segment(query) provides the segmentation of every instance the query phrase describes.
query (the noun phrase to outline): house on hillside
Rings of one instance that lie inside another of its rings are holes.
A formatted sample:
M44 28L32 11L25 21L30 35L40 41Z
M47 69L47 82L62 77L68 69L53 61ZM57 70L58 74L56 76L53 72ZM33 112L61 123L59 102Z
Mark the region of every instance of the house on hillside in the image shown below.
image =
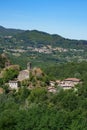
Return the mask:
M11 64L9 60L6 62L5 63L5 68L9 67Z
M57 92L56 88L51 86L48 87L48 92L55 93Z
M29 71L27 70L22 70L21 72L20 70L18 77L18 81L20 81L20 82L24 80L29 78Z
M72 84L76 85L81 82L81 80L76 78L68 78L64 80L65 82L70 83L74 83Z
M61 81L62 80L57 80L55 82L57 86Z
M50 81L50 86L53 87L55 86L55 81Z
M29 77L31 69L31 63L28 63L27 65L27 69L25 70L20 71L19 74L17 78L17 80L13 80L9 81L9 88L12 89L16 89L17 90L19 86L19 82L22 82L24 80L29 79Z
M27 69L25 70L20 71L18 77L18 81L20 81L20 82L26 79L30 79L29 78L30 71L32 67L31 68L31 63L28 63L27 65Z
M18 88L18 81L16 80L11 80L13 81L9 81L9 87L10 89L14 89L17 90Z
M60 86L65 90L68 89L72 89L70 88L76 87L74 86L82 82L80 81L82 80L75 78L68 78L66 79L65 80L60 82L59 85Z

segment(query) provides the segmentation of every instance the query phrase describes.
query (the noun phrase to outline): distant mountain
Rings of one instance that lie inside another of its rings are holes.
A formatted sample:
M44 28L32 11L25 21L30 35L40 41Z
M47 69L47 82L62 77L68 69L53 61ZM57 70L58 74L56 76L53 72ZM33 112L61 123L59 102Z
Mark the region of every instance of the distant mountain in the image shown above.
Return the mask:
M67 48L79 48L80 45L80 49L84 44L87 45L87 41L83 40L74 40L63 38L62 36L55 34L50 34L43 32L35 30L30 30L32 31L26 30L28 31L24 31L13 36L15 37L17 41L19 41L23 40L22 44L20 45L27 46L32 45L33 47L33 45L37 46L50 45L54 47L58 47L56 46Z
M35 66L36 65L41 65L41 62L43 67L43 64L48 65L58 63L69 62L74 61L76 62L87 61L87 41L83 40L74 40L63 38L62 36L55 34L51 34L44 32L36 30L29 30L11 29L5 28L1 26L0 27L0 53L4 53L8 54L10 58L13 63L17 63L22 65L28 62L33 62ZM10 37L11 36L13 37Z
M23 32L23 30L18 29L14 29L6 28L2 26L0 26L0 36L9 36L10 34L10 36Z
M28 30L12 29L6 28L2 26L0 26L0 36L3 36L3 38L9 38L6 36L13 36L12 39L11 37L9 42L9 40L5 40L4 43L6 42L6 44L10 42L10 45L15 43L13 42L15 42L17 47L18 44L18 46L22 45L20 46L37 46L35 47L39 46L50 45L54 47L58 47L56 46L67 48L72 48L74 47L79 48L80 45L80 48L83 47L84 44L87 45L87 41L83 40L74 40L63 38L62 36L55 34L51 34L44 32L36 30L30 30L32 31ZM3 43L2 41L1 44ZM15 41L14 40L15 37Z
M35 45L33 44L38 45L50 45L54 44L54 45L59 42L61 43L61 40L62 42L65 38L62 37L58 35L53 35L43 32L35 30L30 31L29 30L25 31L21 33L17 34L14 36L17 40L18 41L19 40L23 40L26 46L26 44L30 45L29 44Z

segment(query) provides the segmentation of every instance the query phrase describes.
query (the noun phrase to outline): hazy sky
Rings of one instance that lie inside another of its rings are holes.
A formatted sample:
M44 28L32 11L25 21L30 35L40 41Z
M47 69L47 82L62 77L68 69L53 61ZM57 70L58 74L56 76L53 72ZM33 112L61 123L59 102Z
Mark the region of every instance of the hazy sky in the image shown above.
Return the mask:
M30 30L35 29L53 34L58 34L62 36L67 38L78 39L83 39L87 40L87 0L0 0L0 25L7 27L13 28L17 28Z

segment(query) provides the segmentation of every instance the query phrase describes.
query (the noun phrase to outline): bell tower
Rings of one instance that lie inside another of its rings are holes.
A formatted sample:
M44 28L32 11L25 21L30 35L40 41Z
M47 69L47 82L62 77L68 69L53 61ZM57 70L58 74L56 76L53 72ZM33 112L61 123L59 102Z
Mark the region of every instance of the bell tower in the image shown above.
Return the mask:
M7 67L11 65L10 61L8 60L9 61L5 62L5 67Z
M27 69L29 72L32 68L32 66L31 62L28 62L27 65Z

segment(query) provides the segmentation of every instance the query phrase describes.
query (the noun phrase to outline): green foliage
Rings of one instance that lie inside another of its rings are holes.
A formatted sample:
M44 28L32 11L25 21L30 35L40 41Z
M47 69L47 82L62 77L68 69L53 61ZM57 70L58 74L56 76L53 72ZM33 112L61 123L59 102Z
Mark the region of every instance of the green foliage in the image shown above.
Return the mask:
M76 95L76 94L71 91L69 93L68 91L66 95L66 92L64 96L63 94L62 101L62 106L64 109L68 109L68 110L72 111L78 108L78 101L79 101L77 96Z
M5 91L5 93L1 95L0 96L0 130L86 130L87 128L87 80L86 82L87 76L87 65L86 61L81 63L72 63L62 64L55 66L49 66L48 68L44 67L44 72L46 72L46 76L44 73L41 77L36 75L34 76L31 72L29 80L25 80L21 83L20 87L22 87L17 91L19 92L14 91L10 92L8 91L8 87L2 84L2 80L1 78L0 82ZM52 79L63 79L68 77L76 77L82 79L82 84L75 86L77 87L77 91L70 90L66 91L61 90L54 94L48 92L46 86L50 85L49 84L49 80ZM4 80L5 82L14 78L18 75L18 70L11 68L5 70L4 75ZM27 88L30 84L34 86L34 87L31 91Z
M4 85L3 84L3 78L0 78L0 86Z
M87 107L87 99L85 96L83 99L84 94L83 92L81 96L80 93L81 89L86 89L87 87L87 86L84 86L84 88L79 88L78 93L76 93L70 90L71 91L61 91L60 93L52 94L48 93L45 88L36 88L28 92L28 91L25 87L19 90L18 94L14 92L12 95L6 94L0 95L0 130L30 130L28 129L37 130L86 130L87 128L87 111L86 113Z
M0 36L11 36L15 34L23 32L22 30L16 29L9 29L5 28L2 26L0 26Z
M22 89L21 87L17 93L13 94L16 101L20 103L23 103L28 97L30 93L30 89L29 91L26 87L22 87Z
M0 36L0 52L3 52L4 48L11 49L9 50L11 51L5 50L9 52L9 56L12 62L15 63L19 64L24 68L25 68L25 64L29 61L33 63L33 66L39 66L43 69L45 74L41 76L35 76L31 74L30 75L30 79L28 80L23 81L20 86L21 87L18 91L8 91L8 86L4 85L3 83L13 79L17 77L19 71L15 69L11 68L5 70L3 75L4 77L0 79L0 85L5 91L5 93L1 94L0 97L0 130L87 130L87 62L82 62L80 61L86 60L87 56L87 41L83 41L71 40L63 38L60 36L56 35L52 35L34 30L32 31L10 30L0 27L1 29ZM63 79L67 78L70 77L74 77L79 78L83 81L81 85L77 85L77 91L70 90L66 91L61 90L54 94L53 93L49 93L46 88L49 84L49 80L58 79L62 80ZM51 54L37 53L39 52L33 52L27 49L29 47L38 48L46 46L49 45L53 48L59 47L68 49L68 52L62 52L54 51L53 50ZM5 67L5 62L8 60L0 55L0 70ZM15 48L16 49L22 49L26 50L26 52L20 53L19 57L15 56L13 56ZM34 88L32 90L28 90L29 85L33 86ZM71 63L67 63L63 64L63 63L69 61L67 62L73 61L75 61ZM7 36L10 35L13 37L4 37Z
M38 88L40 87L36 88L32 90L30 95L29 98L29 102L36 102L34 103L39 102L40 102L44 101L47 97L46 93L47 95L47 92L45 88Z
M17 77L19 73L19 71L17 69L13 68L7 68L3 73L3 78L4 82L8 82L8 81L13 79Z
M1 54L0 57L0 69L4 68L5 67L5 63L7 60L7 58L2 56Z
M49 79L64 79L68 77L75 77L81 79L83 80L81 81L86 81L87 77L87 62L83 62L79 63L72 62L70 63L61 64L55 65L49 65L49 67L44 67L44 71L48 76L49 77L51 78Z
M9 56L12 63L15 63L20 65L24 68L26 63L30 61L31 62L32 62L34 66L44 67L45 65L46 67L49 66L50 64L54 65L55 64L67 62L73 61L76 62L86 61L87 53L87 41L78 40L74 40L66 39L58 35L52 35L44 32L36 31L38 30L27 31L11 29L7 29L2 27L0 27L0 52L3 52L3 50L7 50L6 51ZM48 53L41 53L34 51L31 51L33 50L28 48L31 47L35 50L35 48L39 48L38 49L46 47L47 48L51 51L50 55L48 50ZM51 46L51 49L49 49L49 46ZM58 47L60 51L54 49L58 49ZM61 53L61 47L62 49L63 51ZM65 52L63 49L67 50Z

